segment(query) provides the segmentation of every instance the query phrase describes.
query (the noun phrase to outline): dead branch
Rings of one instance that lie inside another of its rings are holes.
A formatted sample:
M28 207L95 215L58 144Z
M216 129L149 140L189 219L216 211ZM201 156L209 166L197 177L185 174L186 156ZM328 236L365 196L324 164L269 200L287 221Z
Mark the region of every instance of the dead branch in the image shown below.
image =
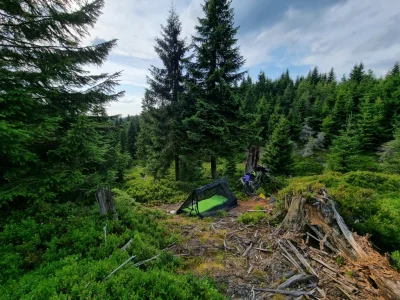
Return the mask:
M266 289L257 289L256 287L255 291L260 291L267 292L284 295L293 296L300 296L309 295L313 295L314 291L290 291L284 290Z
M336 287L347 297L351 300L353 300L353 298L347 293L349 292L347 292L338 284L336 284L335 287Z
M105 280L109 278L109 277L115 273L121 268L129 262L134 258L136 257L135 255L131 257L123 263L113 271L107 276L103 279Z
M126 250L131 244L133 240L134 239L130 239L121 249L121 250L126 251Z
M251 242L250 245L245 251L242 255L244 257L248 255L253 246L253 242Z
M338 273L339 271L330 266L322 261L312 256L310 256L310 258L316 261L327 268L334 272Z
M286 241L299 260L306 268L308 270L313 274L318 277L317 273L315 271L303 256L289 240L286 240Z
M228 232L227 234L226 232L224 239L224 244L225 250L232 250L232 248L228 247L226 239L227 237Z
M361 247L356 242L352 233L348 228L343 219L337 211L333 202L334 201L330 201L336 220L343 234L349 243L361 258L363 258L367 256L367 255Z
M282 254L285 258L289 260L300 272L304 273L304 271L301 267L294 259L285 248L281 243L279 239L278 241L278 244L281 249L286 253L284 254Z
M248 268L247 274L250 274L252 271L254 267L253 265L250 265L249 270Z
M293 276L280 285L279 285L277 289L280 290L288 288L293 285L297 283L305 282L309 280L314 280L312 279L319 280L313 275L306 275L305 273L301 273Z
M271 253L274 251L271 250L259 248L255 248L255 249L260 251L263 252L267 253Z

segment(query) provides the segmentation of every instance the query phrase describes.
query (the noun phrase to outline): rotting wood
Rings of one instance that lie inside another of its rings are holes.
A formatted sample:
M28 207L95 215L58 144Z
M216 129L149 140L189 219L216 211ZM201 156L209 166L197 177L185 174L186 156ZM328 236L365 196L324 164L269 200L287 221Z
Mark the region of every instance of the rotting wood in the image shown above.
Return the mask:
M308 270L313 274L318 277L318 275L316 272L307 261L304 257L289 240L286 240L286 241L299 260L304 266Z
M133 240L134 239L130 239L121 249L121 250L126 251L126 250L131 244Z
M293 285L298 283L305 282L309 280L317 280L317 278L313 275L307 275L304 273L300 273L302 274L297 274L288 279L283 283L276 288L279 290L280 290L288 288Z
M310 237L311 237L315 239L319 242L321 242L321 239L323 239L324 235L318 231L318 229L314 226L308 224L309 227L317 234L318 238L315 237L309 233L306 233L310 235ZM330 242L326 240L324 243L325 246L335 253L339 252L338 251Z
M253 246L253 242L251 242L249 246L242 255L244 257L248 255L251 250Z
M228 232L227 234L226 232L224 239L224 244L225 250L232 250L232 248L228 247L226 239L227 237Z
M274 251L270 250L261 248L255 248L255 249L260 251L263 252L267 253L271 253Z
M310 258L316 261L327 268L334 272L338 272L339 271L335 269L322 261L312 256L310 256Z
M279 239L278 241L278 244L281 249L286 253L284 254L282 254L285 258L289 260L300 272L304 273L304 270L302 268L295 260L285 248L281 243Z
M335 204L331 201L330 201L336 220L343 234L349 243L361 258L363 258L367 256L367 255L361 247L356 242L352 233L348 228L343 219L338 212L335 207Z
M329 255L327 252L320 250L310 246L311 247L309 247L311 251L321 254L325 255Z
M250 266L247 272L247 274L250 274L252 271L254 267L254 266L250 264Z
M115 216L113 217L116 218L116 210L114 202L113 194L110 187L103 187L98 189L95 193L95 197L99 206L101 215L106 215L111 213Z
M349 295L348 292L347 292L338 284L336 284L335 287L336 287L347 297L351 300L354 300L354 298Z
M270 289L266 289L256 288L255 291L260 291L272 293L291 296L296 296L313 295L314 293L314 291L292 291L282 290Z

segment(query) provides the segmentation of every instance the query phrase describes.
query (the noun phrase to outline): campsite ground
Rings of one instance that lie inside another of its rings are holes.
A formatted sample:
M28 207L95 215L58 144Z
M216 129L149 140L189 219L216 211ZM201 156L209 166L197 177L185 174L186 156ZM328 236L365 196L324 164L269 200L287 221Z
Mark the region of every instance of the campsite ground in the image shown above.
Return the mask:
M287 261L280 251L275 251L277 247L277 239L272 233L277 229L269 221L271 213L263 212L266 218L258 219L257 224L246 224L242 222L244 214L254 214L248 210L259 210L261 205L266 211L272 211L273 207L269 199L253 198L247 201L239 201L239 206L231 210L224 216L200 219L195 217L187 217L179 215L171 215L170 219L166 221L171 231L181 237L181 241L173 250L174 254L182 258L183 262L181 272L192 272L199 276L212 276L220 286L226 289L229 299L272 299L291 299L286 297L265 292L254 292L252 288L275 288L297 273L292 264ZM336 262L336 258L331 257L327 263L350 280L354 273L342 260L339 267ZM329 299L340 299L341 292L332 285L332 280L320 283L323 290L329 295ZM178 203L177 204L163 205L157 208L167 212L176 211L179 207ZM316 264L312 265L317 269L323 266Z

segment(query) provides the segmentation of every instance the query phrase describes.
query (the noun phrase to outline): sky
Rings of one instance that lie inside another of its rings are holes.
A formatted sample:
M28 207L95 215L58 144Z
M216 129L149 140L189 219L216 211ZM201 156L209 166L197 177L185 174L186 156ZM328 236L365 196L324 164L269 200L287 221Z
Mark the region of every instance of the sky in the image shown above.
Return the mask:
M288 68L292 77L305 74L316 65L321 72L328 72L333 66L338 77L348 73L356 63L363 62L367 69L372 69L377 76L383 76L400 58L400 0L233 0L232 5L235 11L235 24L240 27L238 34L238 43L246 62L244 68L252 78L256 79L260 71L264 71L268 77L274 79ZM105 64L100 67L89 67L90 72L97 73L123 71L117 91L125 90L125 96L118 101L110 104L107 111L111 115L135 115L141 113L141 102L146 86L146 75L151 64L160 68L161 64L154 50L155 38L160 35L160 25L165 24L172 2L167 0L106 0L103 12L95 26L89 30L90 35L85 40L85 44L96 44L112 39L118 39L118 46L114 48ZM199 17L203 16L201 5L205 0L173 0L173 4L181 20L183 29L182 34L190 44L191 36L196 34L195 29Z

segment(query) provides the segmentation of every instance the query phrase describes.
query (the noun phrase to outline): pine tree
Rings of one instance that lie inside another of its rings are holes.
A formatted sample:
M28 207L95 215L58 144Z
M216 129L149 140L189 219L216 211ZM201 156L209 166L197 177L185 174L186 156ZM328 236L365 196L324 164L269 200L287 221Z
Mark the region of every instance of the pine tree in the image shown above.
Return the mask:
M265 152L262 157L262 162L266 164L269 169L275 174L283 174L288 175L290 171L293 161L293 145L290 139L290 128L288 120L285 117L281 116L279 122L273 131L266 146Z
M234 149L240 146L239 141L240 130L239 101L233 96L233 86L244 76L240 69L244 63L244 59L240 54L236 36L239 27L234 27L234 13L231 7L231 1L225 0L206 0L203 6L205 17L199 19L199 23L196 27L197 33L193 38L193 45L195 61L189 69L191 77L190 91L191 97L195 99L196 113L184 121L187 128L189 137L194 151L202 150L202 154L210 158L211 162L211 174L214 179L218 177L217 170L217 157L229 155Z
M379 154L382 167L384 171L389 173L400 174L400 129L396 129L394 133L394 139L382 145Z
M334 71L334 67L333 69L332 67L328 75L327 82L330 83L335 83L336 81L336 75Z
M342 172L347 172L355 169L352 163L355 160L356 156L360 154L360 150L361 146L360 139L355 129L351 119L349 119L346 127L344 130L340 130L340 135L335 138L330 149L330 153L327 158L327 165L328 169L335 171Z
M256 130L260 130L259 136L262 144L265 144L267 140L268 130L268 124L272 113L272 109L270 104L265 95L260 101L257 106L257 111L256 120L255 124L253 128ZM273 97L270 94L269 97Z
M172 159L175 161L175 176L176 180L180 180L179 161L179 157L182 151L181 148L182 138L180 132L180 126L177 126L180 118L180 110L179 97L183 90L185 55L188 49L185 43L185 40L181 38L181 24L178 16L172 7L169 15L166 26L161 26L161 38L156 38L156 43L155 50L162 62L163 68L158 68L153 65L150 69L151 76L148 79L149 87L146 98L143 102L143 107L148 108L147 113L152 120L152 124L157 127L152 132L158 135L152 137L153 143L158 144L153 147L148 149L148 151L154 151L162 145L165 154L161 159L166 159L161 165L168 165Z
M125 134L125 131L123 132L126 136L126 149L132 158L136 158L136 150L137 152L136 145L138 133L136 128L135 127L133 120L129 122L129 124L127 132Z
M381 109L379 109L379 101L376 103L372 103L369 99L365 99L363 103L361 103L360 108L360 112L358 116L358 128L360 136L360 140L362 145L363 150L370 151L376 151L376 149L383 133L383 127L382 129L381 124L383 117L383 113Z
M105 159L104 142L101 137L95 137L95 132L104 120L105 106L109 102L117 100L121 93L113 93L118 73L114 74L88 75L83 66L90 64L100 66L105 60L109 52L116 44L115 40L92 46L82 46L82 40L87 34L88 27L94 25L104 4L104 0L95 0L91 2L71 1L22 1L13 0L0 3L0 88L1 92L0 109L0 122L2 128L0 132L0 202L16 199L52 199L58 195L72 192L76 195L110 180L112 176L99 172L97 163ZM82 137L74 141L72 136L81 134L87 138ZM82 115L91 115L91 118L81 118ZM88 184L83 188L82 184L86 179ZM77 148L67 148L73 145Z

